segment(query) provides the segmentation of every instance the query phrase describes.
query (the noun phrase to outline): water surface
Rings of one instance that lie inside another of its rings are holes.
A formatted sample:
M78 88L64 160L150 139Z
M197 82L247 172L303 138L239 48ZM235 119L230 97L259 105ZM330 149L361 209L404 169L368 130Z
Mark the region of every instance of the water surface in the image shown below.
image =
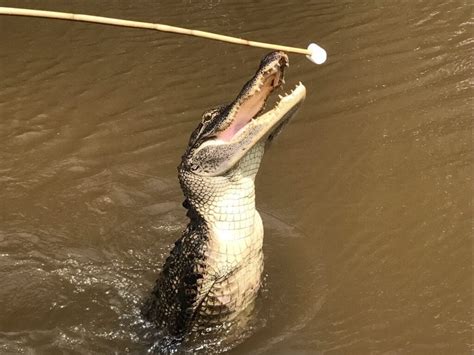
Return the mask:
M83 13L163 23L240 36L246 38L305 47L314 39L330 53L327 63L317 67L301 56L291 55L286 87L302 81L309 91L303 108L267 151L257 181L257 204L265 222L265 284L255 312L256 321L231 353L278 354L301 353L344 354L466 354L472 352L472 48L472 6L469 1L309 1L262 1L63 2L49 1L0 1L0 5ZM167 253L187 223L175 171L188 138L204 110L230 101L253 73L265 51L164 33L40 19L0 17L0 270L0 353L145 353L153 346L153 330L140 318L139 307L151 288ZM228 347L212 346L217 353Z

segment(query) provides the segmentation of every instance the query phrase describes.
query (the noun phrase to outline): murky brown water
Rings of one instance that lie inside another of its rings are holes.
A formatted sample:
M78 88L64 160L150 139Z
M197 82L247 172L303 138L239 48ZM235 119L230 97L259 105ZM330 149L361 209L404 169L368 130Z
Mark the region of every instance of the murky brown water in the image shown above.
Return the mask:
M0 5L77 12L171 24L303 47L314 39L329 51L328 63L318 67L299 56L292 55L287 84L303 81L309 92L304 107L267 152L257 182L257 201L265 223L265 285L248 338L230 352L264 354L322 353L327 354L464 354L473 351L472 330L472 68L472 7L469 1L305 1L192 1L168 2L0 1ZM267 51L161 33L40 19L0 17L0 353L49 353L145 353L153 344L152 330L138 316L141 302L151 289L164 257L187 223L175 171L189 135L204 109L232 100Z

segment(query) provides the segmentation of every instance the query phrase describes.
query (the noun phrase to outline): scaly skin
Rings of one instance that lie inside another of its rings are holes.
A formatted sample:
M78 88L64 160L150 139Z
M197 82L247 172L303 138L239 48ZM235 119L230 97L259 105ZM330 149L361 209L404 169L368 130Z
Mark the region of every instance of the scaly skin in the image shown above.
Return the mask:
M262 245L263 241L263 227L261 218L255 207L255 188L254 183L264 151L265 143L275 135L286 121L295 113L305 96L304 86L298 85L294 92L281 100L274 109L260 115L266 100L272 91L282 84L285 67L289 65L287 55L281 52L272 52L263 59L257 72L231 104L210 110L203 115L203 120L193 133L178 170L180 183L186 199L183 204L188 210L189 224L182 237L178 240L166 261L150 298L144 308L144 314L150 320L167 329L170 334L181 337L186 333L233 320L252 305L260 286L263 267Z

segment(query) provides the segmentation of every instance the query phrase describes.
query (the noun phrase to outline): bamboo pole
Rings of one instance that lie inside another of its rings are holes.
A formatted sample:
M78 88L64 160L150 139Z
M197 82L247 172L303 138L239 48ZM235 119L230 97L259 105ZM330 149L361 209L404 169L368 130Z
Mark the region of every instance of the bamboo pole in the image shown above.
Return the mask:
M97 16L59 12L28 9L4 7L0 7L0 15L6 15L23 16L47 18L76 21L109 25L127 27L147 29L188 35L237 44L270 49L278 50L311 56L313 52L308 49L299 48L279 45L254 41L202 31L189 29L167 25L119 19Z

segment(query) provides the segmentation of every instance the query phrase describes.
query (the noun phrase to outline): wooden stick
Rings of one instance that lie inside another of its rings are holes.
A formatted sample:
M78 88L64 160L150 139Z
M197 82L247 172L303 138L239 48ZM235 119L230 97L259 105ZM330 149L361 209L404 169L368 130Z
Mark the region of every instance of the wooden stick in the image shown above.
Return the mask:
M0 15L11 15L49 18L85 22L127 27L140 28L188 35L193 36L206 38L214 40L255 47L265 48L307 55L311 55L311 51L307 49L292 47L254 41L202 31L183 28L161 24L157 24L119 19L97 16L59 12L16 8L0 7Z

